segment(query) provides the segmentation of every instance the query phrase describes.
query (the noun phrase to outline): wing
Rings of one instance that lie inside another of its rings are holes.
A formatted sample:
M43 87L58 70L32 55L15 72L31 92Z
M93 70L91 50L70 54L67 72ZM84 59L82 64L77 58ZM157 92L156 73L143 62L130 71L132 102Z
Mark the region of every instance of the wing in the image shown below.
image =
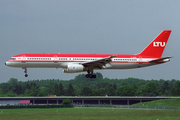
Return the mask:
M157 59L149 61L149 62L153 63L154 62L167 62L171 60L169 59L173 57L165 57L163 58Z
M90 66L94 68L98 68L102 69L102 67L106 65L106 64L111 62L112 60L111 59L117 56L110 56L108 57L96 60L86 62L80 63L85 67L90 67Z

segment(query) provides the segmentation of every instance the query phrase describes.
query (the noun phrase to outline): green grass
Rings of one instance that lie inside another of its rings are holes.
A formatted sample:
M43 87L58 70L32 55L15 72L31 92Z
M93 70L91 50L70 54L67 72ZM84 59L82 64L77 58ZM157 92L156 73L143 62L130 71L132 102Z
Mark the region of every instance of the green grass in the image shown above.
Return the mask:
M125 120L158 120L156 119L163 120L179 120L180 118L180 110L140 110L126 109L122 109L102 108L52 108L54 109L51 108L47 109L1 109L0 112L0 120L82 120L80 119L87 120L120 120L118 119Z
M175 98L171 99L166 99L162 100L164 99L158 100L157 100L149 102L145 102L134 104L135 105L144 105L142 104L147 105L160 105L173 106L179 106L180 108L180 98Z
M0 120L120 120L118 119L125 120L158 120L156 119L163 120L180 120L180 110L158 110L138 109L126 109L106 108L51 108L37 109L31 108L29 109L0 109ZM170 106L175 106L180 107L180 99L167 99L163 100L158 100L149 102L139 103L135 105L141 105L142 107L143 103L145 107L147 105L149 106L153 105Z

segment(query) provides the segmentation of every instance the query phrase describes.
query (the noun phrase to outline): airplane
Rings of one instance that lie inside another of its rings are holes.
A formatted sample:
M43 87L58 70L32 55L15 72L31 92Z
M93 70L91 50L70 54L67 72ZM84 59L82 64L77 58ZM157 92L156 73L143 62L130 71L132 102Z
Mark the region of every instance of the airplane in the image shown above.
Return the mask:
M25 77L28 77L27 70L27 68L62 68L64 73L70 73L87 72L86 77L87 78L96 78L96 75L92 73L94 70L113 69L131 69L144 67L161 64L170 61L170 57L161 57L162 54L166 45L171 32L171 30L163 30L143 51L138 54L129 55L121 54L63 54L59 53L55 54L45 53L31 53L19 54L14 56L9 60L5 62L5 65L11 67L15 67L24 69Z

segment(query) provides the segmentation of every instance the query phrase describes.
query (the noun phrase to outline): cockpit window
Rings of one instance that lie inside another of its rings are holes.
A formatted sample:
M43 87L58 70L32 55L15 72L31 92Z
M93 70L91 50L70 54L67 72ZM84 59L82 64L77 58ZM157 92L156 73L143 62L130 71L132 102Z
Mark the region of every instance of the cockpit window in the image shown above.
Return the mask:
M16 58L11 58L11 60L16 60Z

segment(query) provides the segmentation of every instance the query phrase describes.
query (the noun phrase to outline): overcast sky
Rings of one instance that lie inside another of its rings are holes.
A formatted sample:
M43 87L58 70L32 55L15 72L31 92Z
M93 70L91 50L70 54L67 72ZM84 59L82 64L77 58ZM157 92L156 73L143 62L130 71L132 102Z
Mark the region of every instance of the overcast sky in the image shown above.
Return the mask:
M170 62L160 65L137 69L125 70L99 70L96 72L101 72L104 77L113 78L125 78L132 77L146 79L163 79L167 80L176 79L180 79L180 65L179 67L180 54L180 0L169 1L171 0L29 0L31 1L23 0L0 0L0 78L0 82L7 82L11 77L16 78L20 81L25 81L35 79L59 79L66 80L73 79L77 74L72 74L62 73L63 69L33 68L28 69L28 78L24 78L24 70L20 68L13 68L5 66L5 61L16 54L27 53L85 53L108 54L136 54L141 52L163 29L172 30L168 43L162 57L173 56Z

